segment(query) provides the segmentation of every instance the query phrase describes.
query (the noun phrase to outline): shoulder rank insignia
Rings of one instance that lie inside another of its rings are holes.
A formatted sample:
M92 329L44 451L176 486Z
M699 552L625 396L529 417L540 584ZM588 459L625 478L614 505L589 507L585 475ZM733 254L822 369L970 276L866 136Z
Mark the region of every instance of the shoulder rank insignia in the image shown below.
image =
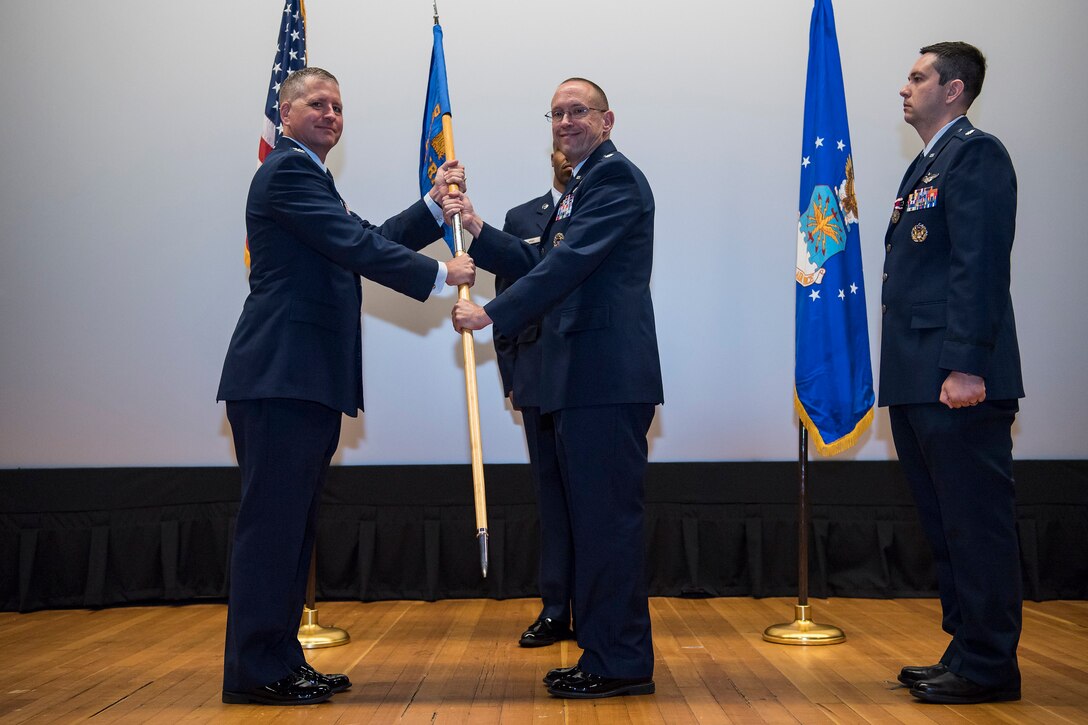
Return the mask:
M976 129L971 129L964 134L965 136L969 136L975 133Z
M921 243L925 241L928 235L928 230L924 224L919 223L914 226L911 231L911 240L916 243Z
M612 157L614 154L614 152L603 155L605 156L602 157L606 159Z

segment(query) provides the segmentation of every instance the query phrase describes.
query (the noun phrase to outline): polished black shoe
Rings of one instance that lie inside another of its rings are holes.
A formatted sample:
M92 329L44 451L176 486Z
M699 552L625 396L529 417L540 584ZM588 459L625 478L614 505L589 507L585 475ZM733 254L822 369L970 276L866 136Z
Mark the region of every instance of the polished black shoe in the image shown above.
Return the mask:
M575 666L556 668L548 671L543 679L543 683L549 687L565 677L572 674L578 670L578 665L573 665Z
M933 679L945 673L947 669L943 663L936 663L938 664L927 666L911 666L903 667L897 679L901 683L909 687L920 681Z
M332 691L327 685L313 683L303 677L296 674L264 686L243 691L222 691L222 702L226 704L303 705L315 704L326 701L331 697Z
M950 671L946 671L933 679L918 682L911 687L910 694L924 702L942 704L972 704L990 702L1020 700L1021 691L1018 683L1008 686L991 687L980 685Z
M317 671L306 662L296 670L296 674L312 683L327 686L333 694L347 690L351 687L351 683L348 677L343 674L324 674Z
M567 624L561 624L550 618L542 618L535 621L521 636L518 644L523 647L538 647L551 645L558 641L571 639L575 636Z
M612 678L591 674L579 669L561 678L548 687L548 691L551 695L562 698L581 699L593 699L627 695L647 695L655 693L655 685L651 677L634 679Z

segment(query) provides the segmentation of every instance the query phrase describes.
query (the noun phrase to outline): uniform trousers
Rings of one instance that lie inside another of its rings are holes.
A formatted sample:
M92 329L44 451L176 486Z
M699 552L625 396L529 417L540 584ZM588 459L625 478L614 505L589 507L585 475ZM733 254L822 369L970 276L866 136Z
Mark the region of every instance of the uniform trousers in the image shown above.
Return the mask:
M260 399L226 402L242 479L242 486L232 550L224 664L224 691L242 691L270 684L293 674L305 661L298 637L316 531L318 509L327 469L338 444L342 413L318 403L291 399Z
M654 415L654 404L622 404L559 409L552 414L556 432L557 453L567 500L574 550L574 574L573 609L578 645L584 650L578 665L584 672L614 678L639 678L653 676L653 653L645 572L644 483L648 448L646 436Z
M1020 686L1016 652L1022 625L1022 584L1016 520L1011 428L1019 407L1016 400L985 401L977 405L952 410L939 403L890 406L891 429L901 465L910 486L935 561L943 617L942 628L953 637L941 660L951 671L986 687Z
M548 618L560 624L571 625L572 560L573 548L567 498L564 488L557 454L554 422L551 414L541 414L538 406L522 406L521 411L530 461L537 495L540 538L539 585L542 601L542 610L537 619Z

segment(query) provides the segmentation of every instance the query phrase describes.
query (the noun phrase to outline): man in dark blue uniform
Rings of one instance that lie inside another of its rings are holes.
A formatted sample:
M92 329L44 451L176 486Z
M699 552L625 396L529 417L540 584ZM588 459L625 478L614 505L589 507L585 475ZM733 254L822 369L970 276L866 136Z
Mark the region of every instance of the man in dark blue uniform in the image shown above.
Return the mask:
M473 283L476 269L467 254L444 264L414 252L441 236L441 206L447 183L464 183L464 173L452 162L443 166L429 195L378 228L349 212L323 162L344 129L338 81L326 71L311 66L289 76L280 89L279 102L284 136L258 169L251 184L246 211L247 236L251 254L250 291L227 352L217 399L225 401L243 481L232 551L222 698L224 702L293 705L320 702L351 685L346 675L321 675L307 665L297 635L302 613L323 482L338 443L342 413L354 417L363 406L361 372L360 275L422 301L445 284Z
M889 407L894 442L936 564L945 630L953 638L936 665L904 667L898 678L922 701L950 704L1020 699L1020 677L1016 654L1021 627L1022 599L1012 466L1012 426L1023 390L1010 287L1010 257L1014 234L1017 198L1016 177L1009 155L998 139L973 127L964 115L982 88L986 60L976 48L960 41L924 47L901 92L905 121L916 129L926 147L906 171L891 213L883 277L880 405Z
M483 308L463 299L453 308L454 329L480 329L494 323L496 333L515 336L542 317L539 345L541 349L540 411L551 414L574 547L573 616L582 653L577 666L549 671L545 679L551 694L562 697L587 698L654 693L653 654L644 566L644 475L647 462L647 432L663 393L650 285L653 251L654 198L643 173L608 140L616 118L601 87L580 77L562 82L553 96L550 114L554 144L574 167L573 176L543 234L541 250L479 221L466 198L451 193L450 204L462 203L465 225L475 238L470 251L482 266L504 276L520 278Z
M532 474L537 492L540 538L539 580L542 608L537 618L521 635L518 643L523 647L547 646L573 637L571 625L572 546L567 507L556 449L553 420L550 414L541 414L539 388L541 353L539 345L540 324L538 320L513 338L496 332L493 337L504 393L522 416ZM571 179L573 168L561 151L553 149L551 160L553 171L552 188L542 196L508 210L503 231L538 247L541 235L554 214L560 197ZM500 294L516 280L496 276L496 293Z

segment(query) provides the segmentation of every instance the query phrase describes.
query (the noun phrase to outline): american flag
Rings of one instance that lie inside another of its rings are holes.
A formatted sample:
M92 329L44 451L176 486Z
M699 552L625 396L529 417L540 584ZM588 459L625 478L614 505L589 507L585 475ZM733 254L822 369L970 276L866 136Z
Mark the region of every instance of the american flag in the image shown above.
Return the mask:
M282 135L282 128L279 110L278 95L281 84L290 73L307 66L304 0L287 0L282 17L281 28L277 42L277 49L272 68L266 100L262 133L259 143L258 156L261 163L274 147ZM245 244L244 255L245 267L250 268L251 258L247 239Z
M282 134L282 129L279 111L278 94L281 84L290 73L299 70L307 65L306 42L305 11L303 0L287 0L283 13L281 28L277 43L277 49L272 68L264 112L264 124L259 146L258 158L262 161L275 146Z

